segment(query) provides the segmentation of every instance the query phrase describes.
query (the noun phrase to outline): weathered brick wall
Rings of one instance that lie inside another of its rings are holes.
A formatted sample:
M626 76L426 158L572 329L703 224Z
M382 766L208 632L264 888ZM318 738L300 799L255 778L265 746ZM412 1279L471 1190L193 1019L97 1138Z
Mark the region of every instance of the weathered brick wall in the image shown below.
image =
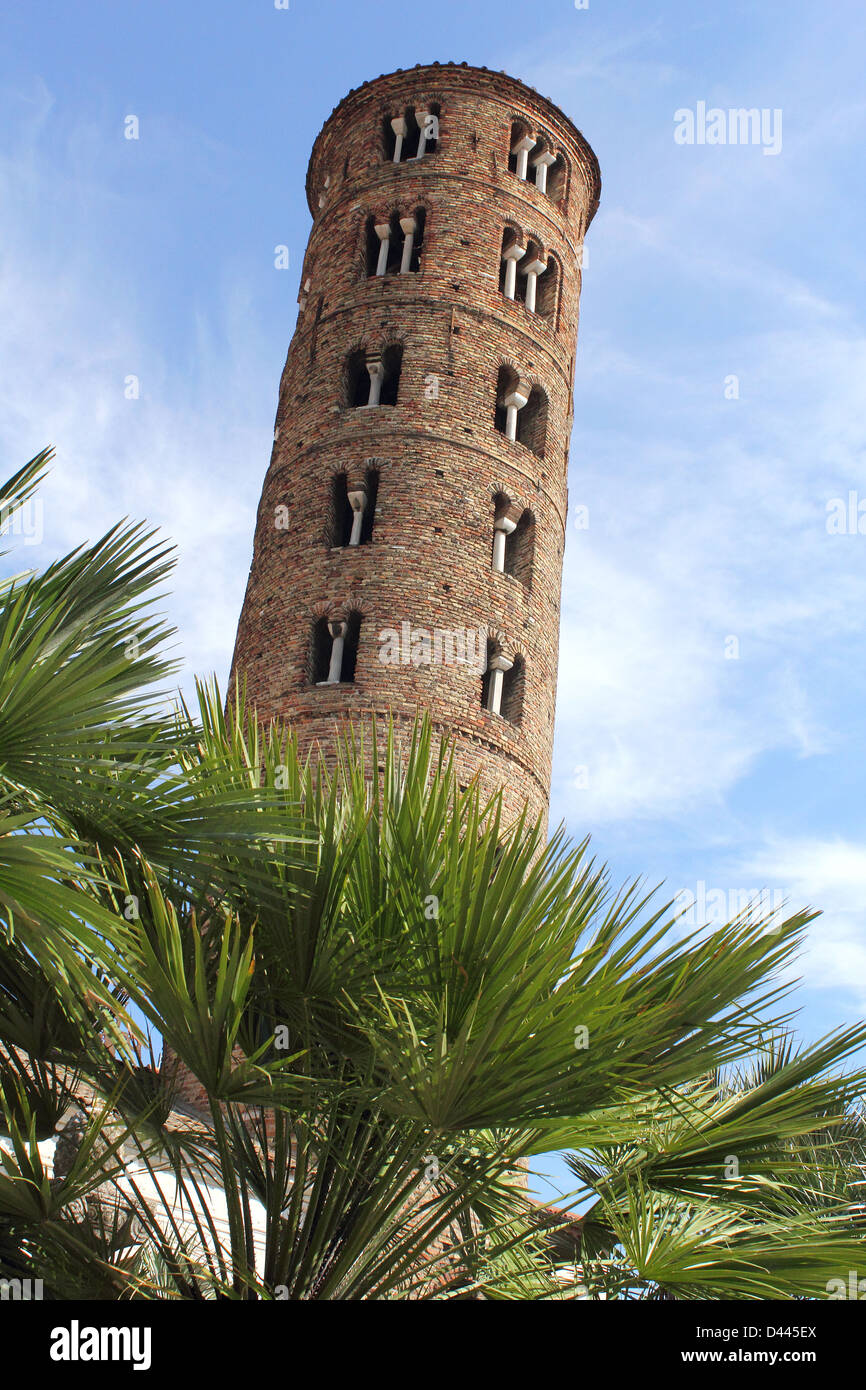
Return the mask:
M594 154L569 120L551 103L511 77L481 69L436 65L383 76L349 94L334 111L314 144L306 189L314 220L301 278L303 298L280 387L275 444L259 507L252 563L231 673L246 676L248 695L263 718L278 716L292 723L304 749L317 742L327 753L336 719L379 713L407 723L419 708L432 710L437 726L456 735L462 781L480 770L485 788L505 785L512 810L528 799L534 812L546 814L551 767L561 580L567 497L566 479L583 236L597 204L600 183ZM524 661L522 719L517 725L482 709L478 666L385 664L381 634L406 624L422 629L488 629L506 656ZM547 318L505 297L500 288L500 252L506 227L516 229L559 263L557 302ZM505 363L545 391L549 401L543 457L494 428L497 376ZM354 685L314 686L309 679L310 632L317 617L344 617L352 610L363 616ZM366 225L420 209L426 218L419 271L369 278ZM352 548L330 547L333 477L341 471L356 486L371 466L381 474L371 543ZM397 404L352 410L345 401L345 362L354 351L377 352L397 343L404 349ZM534 518L532 584L492 570L494 497L505 493L514 520L528 509ZM567 162L564 186L558 202L508 169L512 127L518 119ZM439 141L421 160L396 164L386 158L383 124L409 107L425 110L439 109Z

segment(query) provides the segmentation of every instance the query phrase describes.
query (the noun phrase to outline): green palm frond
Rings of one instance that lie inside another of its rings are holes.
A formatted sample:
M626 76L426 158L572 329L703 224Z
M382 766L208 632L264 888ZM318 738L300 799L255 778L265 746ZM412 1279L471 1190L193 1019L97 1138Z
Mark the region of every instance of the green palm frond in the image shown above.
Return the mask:
M156 592L171 568L170 551L142 527L123 525L47 567L0 584L0 1266L44 1277L52 1298L387 1300L814 1297L861 1249L866 1148L861 1072L842 1070L866 1041L866 1027L845 1028L807 1048L790 1043L789 969L813 913L795 913L779 927L748 911L729 923L684 934L672 906L634 884L616 892L587 847L505 813L502 797L459 786L452 746L422 717L402 740L388 721L335 734L331 763L301 755L291 729L261 722L237 685L227 706L215 681L198 686L197 706L169 709L158 687L172 671ZM577 1188L570 1211L539 1213L527 1197L524 1165L534 1154L568 1145ZM29 500L49 459L42 453L0 489L4 517ZM182 1100L181 1072L198 1085L196 1103Z

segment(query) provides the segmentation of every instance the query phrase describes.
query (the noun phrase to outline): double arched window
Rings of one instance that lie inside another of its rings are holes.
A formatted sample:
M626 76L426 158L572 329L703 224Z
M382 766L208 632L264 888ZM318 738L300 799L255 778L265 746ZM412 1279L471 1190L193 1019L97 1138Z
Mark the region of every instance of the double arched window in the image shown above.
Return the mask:
M508 440L522 443L539 457L544 457L547 426L548 398L542 387L523 378L512 366L503 363L498 372L494 421L495 426Z
M377 469L367 468L363 483L349 485L346 472L337 473L332 480L329 518L326 529L327 543L331 548L353 547L368 544L372 535L379 484L379 474Z
M435 152L438 147L440 107L437 103L432 103L427 107L406 106L400 114L384 116L382 125L384 154L386 161L398 164L423 158Z
M344 375L344 405L349 408L360 408L397 405L399 383L402 367L402 345L391 345L380 353L371 353L359 348L347 358Z
M503 233L500 254L500 290L506 298L523 303L527 309L556 326L560 276L558 260L552 255L548 255L537 238L526 237L515 226L507 226Z
M534 562L535 534L535 517L528 508L520 512L513 507L508 497L501 493L494 498L492 567L495 572L507 574L520 581L527 589L531 588Z
M414 273L420 269L426 219L426 211L422 206L404 216L395 211L386 219L370 215L365 223L365 266L367 278L380 277L388 275Z
M512 122L510 137L508 167L520 180L527 181L531 178L538 190L546 195L555 203L563 202L567 194L568 174L568 165L564 155L555 149L550 138L543 134L534 132L524 120L517 119Z
M352 610L343 618L320 617L312 626L308 663L308 676L311 684L324 686L354 682L362 618L358 611Z
M522 656L517 655L512 659L506 657L498 640L492 639L487 642L487 661L481 684L481 706L490 713L501 717L515 725L519 725L522 721L525 681L525 664Z

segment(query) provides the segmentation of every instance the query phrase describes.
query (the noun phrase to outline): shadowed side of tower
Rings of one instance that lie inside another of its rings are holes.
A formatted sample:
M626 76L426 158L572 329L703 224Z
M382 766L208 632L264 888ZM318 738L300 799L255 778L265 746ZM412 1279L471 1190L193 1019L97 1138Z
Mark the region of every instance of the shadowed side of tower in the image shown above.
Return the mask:
M345 718L367 725L373 712L407 730L419 709L431 711L436 728L454 736L461 782L478 774L487 791L504 786L509 809L547 814L551 768L568 461L583 238L599 199L599 174L594 154L575 127L552 103L507 75L462 66L434 65L383 76L350 93L334 111L315 142L306 183L313 224L302 270L298 320L280 385L273 452L259 506L252 562L230 677L241 677L262 721L276 717L291 724L302 747L332 751L335 727Z

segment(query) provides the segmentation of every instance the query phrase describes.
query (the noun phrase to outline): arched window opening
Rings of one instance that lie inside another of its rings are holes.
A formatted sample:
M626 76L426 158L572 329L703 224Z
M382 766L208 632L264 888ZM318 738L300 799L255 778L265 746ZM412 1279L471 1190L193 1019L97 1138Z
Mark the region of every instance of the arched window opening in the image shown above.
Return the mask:
M365 256L366 274L368 278L376 275L380 246L380 241L376 231L376 218L373 214L366 219L365 230Z
M554 329L557 323L558 299L559 295L560 269L558 260L552 256L548 256L545 270L539 277L537 283L537 294L536 311L539 316L546 319Z
M517 298L517 272L518 264L525 254L526 249L522 242L522 238L516 229L511 227L506 227L503 234L500 256L499 288L506 298L513 299Z
M354 683L355 679L362 617L358 611L351 611L346 623L341 674L341 683Z
M363 484L349 487L346 472L337 473L332 480L328 525L326 531L328 545L332 548L354 547L369 543L372 535L378 491L379 477L378 469L367 469Z
M555 157L546 140L539 139L529 158L529 173L540 193L548 193L548 180L550 171L555 162Z
M401 345L391 345L382 355L381 362L383 374L378 404L392 406L397 404L401 371L403 350Z
M549 171L547 181L547 194L554 203L562 203L566 199L568 188L568 165L563 155L559 153Z
M377 469L370 468L366 471L365 480L365 488L366 500L363 510L363 518L360 529L358 544L363 545L370 543L374 526L380 475Z
M525 510L511 532L505 536L504 572L522 583L527 589L531 588L534 562L535 534L535 518L529 510Z
M402 234L402 249L399 268L402 273L414 273L420 270L426 219L426 210L420 206L411 214L400 219L399 224Z
M521 380L517 372L510 366L503 364L498 372L494 420L495 428L512 441L522 439L519 418L530 397L530 386Z
M371 388L371 379L367 367L367 356L363 350L357 350L351 354L347 361L345 375L345 403L350 408L357 408L365 406L369 403Z
M389 114L382 117L382 133L384 158L388 162L400 163L403 152L403 145L406 133L406 124L404 116L393 116Z
M509 170L523 180L527 179L529 153L534 147L536 142L525 122L516 119L512 124L510 135L508 163Z
M343 547L349 545L354 519L354 513L349 500L346 474L342 472L335 475L332 480L330 504L330 524L328 528L328 543L330 547Z
M439 149L440 133L441 107L439 103L430 103L428 110L428 119L426 123L427 137L426 141L425 154L433 154Z
M517 426L517 440L528 448L540 458L544 457L546 437L548 403L546 393L536 384L531 390L525 408L520 411Z
M388 245L387 253L384 258L384 269L382 273L386 275L399 273L401 262L403 235L398 215L393 213L387 223L388 233L387 237Z
M512 667L512 662L502 655L500 643L488 639L487 646L487 661L481 684L481 706L491 714L500 715L503 695L503 681L506 674Z
M503 718L514 725L519 725L522 721L525 680L525 665L523 659L518 655L508 670L503 673L500 712Z
M492 560L492 567L495 572L505 573L506 548L508 539L516 524L506 515L510 505L510 500L504 493L497 493L493 498L494 514Z
M329 619L322 617L313 625L310 648L309 671L311 682L320 686L354 682L360 634L361 616L356 610L349 614L347 619Z
M538 241L530 239L527 244L526 251L518 265L517 281L515 297L531 311L535 313L537 279L547 266Z
M486 649L486 661L481 683L481 706L484 710L489 708L490 690L492 673L491 664L492 659L499 654L499 645L495 642L488 639Z
M518 381L517 373L508 366L504 365L499 368L497 382L495 412L495 427L500 433L506 434L507 408L505 403Z
M400 160L394 162L403 162L413 159L417 156L421 131L414 108L408 107L404 110L403 118L405 129Z
M325 617L321 617L313 625L311 637L308 667L308 677L311 684L320 684L327 680L331 656L332 640L329 630L328 621Z

